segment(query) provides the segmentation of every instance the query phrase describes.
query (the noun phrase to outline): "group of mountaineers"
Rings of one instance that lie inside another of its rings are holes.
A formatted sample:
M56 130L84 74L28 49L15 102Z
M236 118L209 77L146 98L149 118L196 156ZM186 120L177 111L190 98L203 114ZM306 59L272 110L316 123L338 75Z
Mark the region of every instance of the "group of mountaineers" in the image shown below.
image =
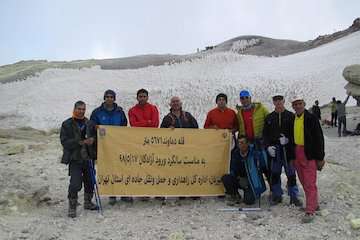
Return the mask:
M228 129L233 135L234 147L231 152L230 171L221 178L229 204L238 204L242 197L244 203L248 205L254 204L266 190L265 179L270 189L269 200L271 206L281 203L283 199L283 191L281 185L281 175L283 167L287 178L287 191L290 198L290 203L301 208L303 204L299 197L299 190L296 179L300 179L305 195L305 213L302 219L303 224L312 222L319 207L317 184L317 171L322 169L324 165L324 139L322 130L318 117L306 110L304 98L297 96L291 100L294 113L284 108L285 100L283 94L276 94L271 97L275 109L270 113L262 103L252 101L251 93L247 90L242 90L239 95L241 104L236 106L237 112L227 106L228 96L222 92L215 97L216 107L208 112L204 126L205 129ZM73 116L64 121L61 127L60 138L63 149L62 163L69 165L70 183L68 189L68 196L69 202L68 217L76 218L76 209L78 204L78 193L84 183L84 209L95 210L100 207L92 202L94 191L94 174L93 167L96 156L97 145L96 126L101 125L127 126L129 121L130 127L168 128L199 128L198 122L192 114L183 110L181 99L177 96L170 98L170 112L163 118L161 124L159 118L159 112L156 106L148 102L149 94L147 90L139 89L136 96L138 103L128 111L128 118L122 108L116 104L116 93L112 90L105 91L103 103L93 111L89 119L85 118L86 104L80 100L74 104ZM121 197L122 201L133 202L132 197ZM116 203L115 195L108 200L111 205ZM243 197L239 193L239 189L243 190Z

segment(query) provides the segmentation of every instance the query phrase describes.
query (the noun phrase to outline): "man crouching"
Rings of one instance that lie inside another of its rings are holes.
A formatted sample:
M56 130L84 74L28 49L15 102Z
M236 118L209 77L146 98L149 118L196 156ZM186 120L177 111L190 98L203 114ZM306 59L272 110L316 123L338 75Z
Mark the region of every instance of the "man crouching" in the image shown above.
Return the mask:
M84 185L84 209L92 210L96 210L97 206L92 201L94 186L93 187L90 171L90 162L93 158L92 154L93 150L91 148L94 142L93 134L95 130L91 127L87 118L85 118L86 104L82 101L77 101L74 106L73 116L64 121L61 127L60 138L63 149L63 155L60 163L69 164L69 170L70 182L68 190L69 208L68 213L68 217L75 218L76 216L76 212L78 193L82 187L82 182Z
M265 183L263 177L259 168L257 165L258 159L257 153L254 149L253 144L249 144L247 138L243 135L239 135L238 139L238 143L236 147L232 150L230 166L230 174L227 174L222 177L222 181L224 185L226 192L226 196L231 198L231 202L234 203L239 202L241 197L237 189L242 189L244 192L244 198L243 202L248 205L254 204L256 199L259 199L261 195L266 189Z

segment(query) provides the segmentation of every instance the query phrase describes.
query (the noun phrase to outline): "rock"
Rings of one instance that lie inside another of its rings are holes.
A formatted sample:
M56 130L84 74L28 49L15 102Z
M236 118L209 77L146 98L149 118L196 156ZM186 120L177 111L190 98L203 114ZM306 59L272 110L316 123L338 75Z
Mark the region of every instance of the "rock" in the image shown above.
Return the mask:
M360 229L360 218L356 218L358 219L354 219L350 220L351 227L356 230L356 229Z
M20 153L24 153L25 151L25 146L23 145L15 145L13 146L8 146L5 150L5 154L8 155L15 155Z
M326 209L322 209L320 212L320 216L321 216L325 217L329 215L331 213Z
M347 83L344 88L345 88L348 95L355 96L360 96L360 85L358 85L351 83Z
M351 65L344 68L343 72L343 76L348 82L353 84L360 85L360 64L353 64L355 65Z
M239 234L234 234L234 238L237 239L241 239L241 235Z
M349 213L345 218L345 219L350 221L351 219L355 219L355 217L353 213Z
M10 142L6 139L2 138L0 138L0 144L6 144Z
M181 232L175 232L170 234L168 239L171 240L185 240L185 236L183 232L179 231Z

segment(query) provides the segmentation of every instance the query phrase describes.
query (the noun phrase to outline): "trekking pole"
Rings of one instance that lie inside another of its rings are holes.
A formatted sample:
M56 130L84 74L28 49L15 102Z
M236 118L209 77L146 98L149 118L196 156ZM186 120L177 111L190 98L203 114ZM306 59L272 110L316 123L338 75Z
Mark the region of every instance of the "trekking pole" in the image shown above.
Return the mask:
M237 211L244 212L248 212L261 211L261 208L220 208L222 209L217 209L217 211L226 212L232 212Z
M102 216L103 214L103 213L101 201L100 197L97 183L96 178L96 173L93 162L94 161L90 160L90 170L91 178L94 188L94 192L96 203L98 210L98 211Z

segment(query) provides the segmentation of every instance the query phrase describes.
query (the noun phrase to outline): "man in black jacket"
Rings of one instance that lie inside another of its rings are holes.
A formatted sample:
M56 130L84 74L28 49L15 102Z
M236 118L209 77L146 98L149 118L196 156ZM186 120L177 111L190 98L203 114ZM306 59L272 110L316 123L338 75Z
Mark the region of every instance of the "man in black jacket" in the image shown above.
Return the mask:
M84 115L85 114L86 106L84 102L79 101L74 104L73 116L64 121L61 127L60 138L63 149L62 163L69 164L69 170L70 182L68 190L69 207L68 216L72 218L76 217L76 212L78 193L82 187L82 183L84 183L84 209L92 210L96 210L97 206L91 201L93 196L94 186L93 187L90 171L90 163L91 159L94 159L92 146L94 142L94 129Z
M295 111L294 130L295 156L294 165L298 175L299 179L302 184L305 194L306 202L305 215L302 220L303 223L308 223L313 221L315 211L319 208L318 201L318 193L316 181L317 179L317 170L321 170L325 164L324 157L325 154L324 149L324 139L321 127L317 117L310 113L305 108L305 103L302 97L295 97L292 101L292 106Z
M163 119L160 127L163 128L198 128L198 124L195 118L188 112L182 110L182 103L179 97L175 96L171 98L170 103L170 111Z
M319 119L317 120L321 120L321 111L319 106L319 102L317 99L315 102L315 106L314 104L311 109L312 114L313 114Z
M284 105L285 101L283 95L279 94L272 97L275 108L273 112L268 115L265 119L263 134L264 142L267 149L270 161L270 177L269 181L271 186L271 204L275 205L282 202L282 197L283 191L281 187L281 176L282 168L284 167L288 181L287 185L290 198L290 204L293 204L297 206L302 206L302 202L298 198L299 191L296 182L296 176L295 169L292 162L295 158L293 139L293 132L294 114L287 110L286 110Z

